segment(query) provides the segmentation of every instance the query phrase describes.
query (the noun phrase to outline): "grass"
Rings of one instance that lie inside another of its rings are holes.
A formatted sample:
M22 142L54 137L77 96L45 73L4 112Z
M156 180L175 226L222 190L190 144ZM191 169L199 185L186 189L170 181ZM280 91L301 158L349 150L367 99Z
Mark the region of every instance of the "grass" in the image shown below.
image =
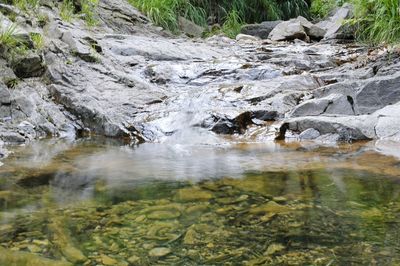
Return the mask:
M34 45L34 48L38 51L42 51L45 46L44 38L43 37L40 33L36 33L32 32L31 34L30 32L30 36Z
M13 48L17 47L20 42L15 36L17 25L15 24L13 24L6 28L1 28L0 26L0 45L1 45L7 48Z
M178 17L182 16L201 26L205 26L207 21L222 25L223 31L232 37L241 24L259 22L269 20L285 19L302 15L307 17L309 8L306 0L213 0L129 0L129 2L143 12L155 24L173 32L179 32Z
M12 2L15 6L24 11L30 11L35 10L39 7L40 3L40 0L13 0Z
M236 10L232 10L227 16L225 19L225 23L223 24L222 31L223 33L224 31L225 35L231 38L235 38L240 32L242 25L244 24L241 18Z
M75 10L72 0L63 0L60 7L60 16L62 20L67 22L71 22L74 16Z
M353 0L352 3L355 9L355 18L351 21L356 27L356 35L359 40L374 45L385 43L386 44L391 44L400 43L400 5L399 0Z

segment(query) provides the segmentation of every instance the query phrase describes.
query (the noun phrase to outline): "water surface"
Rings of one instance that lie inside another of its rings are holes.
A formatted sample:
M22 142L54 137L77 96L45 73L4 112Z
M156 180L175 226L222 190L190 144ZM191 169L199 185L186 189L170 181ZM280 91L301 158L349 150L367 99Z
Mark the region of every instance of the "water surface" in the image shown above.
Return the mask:
M0 245L0 262L25 265L27 260L40 265L65 265L143 265L398 265L400 261L400 163L395 144L378 142L334 146L318 145L311 143L243 143L214 141L210 143L172 142L131 146L103 139L83 139L75 141L59 140L42 141L21 147L14 147L14 152L0 168Z

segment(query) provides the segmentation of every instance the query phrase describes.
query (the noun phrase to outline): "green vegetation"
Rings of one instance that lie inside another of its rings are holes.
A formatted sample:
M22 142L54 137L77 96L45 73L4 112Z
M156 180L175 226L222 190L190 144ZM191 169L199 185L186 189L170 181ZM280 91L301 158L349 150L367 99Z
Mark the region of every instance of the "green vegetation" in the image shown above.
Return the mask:
M17 24L13 24L6 28L1 28L0 26L0 45L5 47L6 48L12 48L16 47L19 43L19 42L18 38L15 37L16 25Z
M252 1L240 0L129 0L129 2L144 13L157 25L161 26L174 32L178 31L178 17L182 16L202 26L206 26L206 21L223 25L223 31L231 35L237 31L239 24L244 23L251 23L269 20L286 19L300 15L308 16L309 7L306 0L256 0Z
M60 13L61 19L67 22L71 22L73 18L74 14L74 6L71 0L64 0L61 5L60 8Z
M392 44L400 42L400 5L399 0L353 0L352 2L355 8L355 18L351 21L355 24L357 29L356 34L357 38L361 41L376 45L382 43Z
M227 16L223 25L222 30L226 35L227 36L231 38L235 38L236 35L240 33L240 30L243 24L242 20L237 11L236 10L232 10Z
M335 8L338 4L337 0L313 0L311 6L310 11L313 17L318 18L324 18L328 16L329 12Z
M25 11L34 10L38 8L40 3L40 0L13 0L12 3L20 9Z
M39 51L43 49L45 45L43 36L39 33L32 33L34 32L30 33L30 36L34 45L34 48Z
M88 26L93 26L97 25L98 21L96 18L96 14L95 10L98 4L99 0L82 0L80 10L76 10L76 9L72 0L65 0L61 3L60 10L60 15L63 21L70 22L72 21L74 17L82 17L85 21Z

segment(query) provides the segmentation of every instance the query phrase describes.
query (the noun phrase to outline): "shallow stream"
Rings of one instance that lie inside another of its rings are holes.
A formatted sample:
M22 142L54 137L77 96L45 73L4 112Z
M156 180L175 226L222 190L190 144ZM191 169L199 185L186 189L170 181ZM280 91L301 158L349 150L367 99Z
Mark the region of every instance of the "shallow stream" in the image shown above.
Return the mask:
M243 143L215 140L204 143L178 144L173 142L127 146L121 143L102 139L81 139L76 141L56 140L39 141L24 147L14 147L11 156L3 161L0 171L0 246L0 265L24 265L28 261L35 265L119 265L400 265L400 160L396 144L375 142L334 146L318 145L311 143Z

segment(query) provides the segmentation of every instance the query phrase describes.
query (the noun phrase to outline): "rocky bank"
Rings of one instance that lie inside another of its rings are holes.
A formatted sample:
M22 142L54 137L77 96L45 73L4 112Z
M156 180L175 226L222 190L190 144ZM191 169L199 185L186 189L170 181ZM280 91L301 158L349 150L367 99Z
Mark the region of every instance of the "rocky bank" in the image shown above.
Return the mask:
M12 24L10 17L18 24L17 33L31 43L32 32L43 36L44 45L42 49L28 52L16 58L10 56L12 51L2 48L0 63L0 147L7 143L20 143L44 137L78 137L89 133L124 139L130 142L161 141L167 137L189 129L197 129L220 134L254 137L262 141L287 138L312 139L329 142L380 139L400 140L400 60L396 50L373 49L347 42L349 29L339 22L349 16L349 8L340 9L329 19L314 25L301 17L287 22L250 25L234 40L219 35L204 39L191 39L183 36L175 37L154 26L141 14L124 0L102 0L97 8L98 26L88 27L81 18L66 22L59 18L58 1L46 1L36 13L41 15L41 20L34 14L26 13L6 4L0 4L0 21L3 28Z

